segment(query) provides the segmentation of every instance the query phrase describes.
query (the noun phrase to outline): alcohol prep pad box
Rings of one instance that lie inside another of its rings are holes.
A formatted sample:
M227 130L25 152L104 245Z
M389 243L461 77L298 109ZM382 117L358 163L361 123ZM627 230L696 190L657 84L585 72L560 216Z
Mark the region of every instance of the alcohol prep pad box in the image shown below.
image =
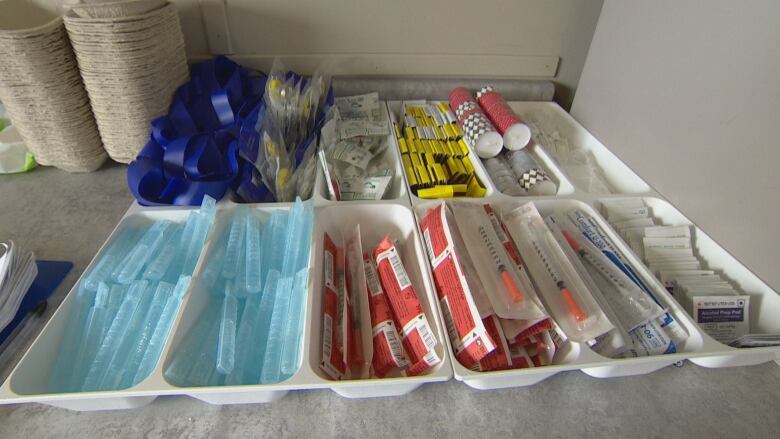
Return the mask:
M726 343L730 342L741 337L749 332L749 324L748 317L750 296L743 295L735 296L702 296L692 297L693 316L696 322L711 336L717 340Z

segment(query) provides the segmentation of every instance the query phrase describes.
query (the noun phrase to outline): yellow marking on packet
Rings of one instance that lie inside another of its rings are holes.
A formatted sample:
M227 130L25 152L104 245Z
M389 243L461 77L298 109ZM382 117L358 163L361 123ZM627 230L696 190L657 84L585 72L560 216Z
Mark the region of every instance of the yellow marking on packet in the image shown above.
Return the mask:
M473 175L468 184L467 192L467 196L476 198L480 198L484 197L486 193L486 189L481 184L477 176Z
M431 179L425 166L421 165L415 168L417 172L418 178L420 185L426 187L431 187L432 183Z
M446 174L443 169L442 166L438 163L434 163L432 166L434 173L436 177L436 180L438 184L444 184L448 183Z
M470 159L466 157L461 160L461 162L464 167L464 172L467 174L473 174L475 173L475 169Z
M467 193L468 189L468 185L466 184L454 184L450 186L454 189L453 190L455 196L465 196Z
M402 154L406 154L409 152L407 144L405 139L403 138L398 138L399 148L399 149Z
M454 192L452 186L448 185L438 185L431 188L424 189L418 190L417 195L421 198L427 199L448 198L453 198Z
M462 139L458 139L457 143L462 155L465 157L469 155L469 149L464 140L461 138Z

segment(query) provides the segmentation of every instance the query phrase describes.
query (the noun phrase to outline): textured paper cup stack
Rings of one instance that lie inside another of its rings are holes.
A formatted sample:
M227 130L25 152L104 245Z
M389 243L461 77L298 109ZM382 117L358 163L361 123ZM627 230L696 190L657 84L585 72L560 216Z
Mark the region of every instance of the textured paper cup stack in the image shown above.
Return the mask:
M146 0L145 13L136 14L137 8L125 16L113 9L108 13L103 13L87 5L76 6L65 14L64 20L92 106L96 121L106 150L113 160L124 163L131 162L147 141L151 130L149 122L167 112L176 88L190 78L184 47L184 42L176 9L172 3ZM91 18L95 16L106 18Z
M8 115L26 144L39 163L57 167L70 172L86 172L96 170L105 161L106 157L79 71L61 18L47 17L35 24L30 23L29 16L20 17L16 23L10 16L18 12L0 3L0 14L7 14L0 25L0 99L6 107Z

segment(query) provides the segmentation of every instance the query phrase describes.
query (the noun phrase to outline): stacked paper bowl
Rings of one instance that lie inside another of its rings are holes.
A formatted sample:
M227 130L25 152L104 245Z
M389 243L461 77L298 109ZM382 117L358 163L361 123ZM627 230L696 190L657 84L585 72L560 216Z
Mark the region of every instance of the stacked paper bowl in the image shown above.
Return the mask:
M178 15L175 6L162 0L136 0L119 2L73 5L65 15L64 20L92 106L95 118L106 150L113 160L124 163L131 162L147 141L151 130L149 122L167 112L176 88L190 78Z
M6 107L8 115L29 149L40 164L54 166L70 172L88 172L99 168L106 157L79 71L61 17L41 10L32 10L17 2L1 1L0 6L0 99Z

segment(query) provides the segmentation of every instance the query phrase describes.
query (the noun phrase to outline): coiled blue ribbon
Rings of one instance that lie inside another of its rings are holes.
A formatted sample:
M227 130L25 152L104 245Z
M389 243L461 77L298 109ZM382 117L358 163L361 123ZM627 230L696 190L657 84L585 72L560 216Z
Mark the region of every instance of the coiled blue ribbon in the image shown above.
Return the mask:
M154 120L149 141L128 168L127 179L130 190L141 205L200 205L205 194L219 200L236 181L240 183L239 174L246 174L251 163L239 164L239 150L250 150L258 144L257 122L264 112L263 95L266 77L252 74L251 70L241 66L223 56L219 56L214 59L192 65L191 80L177 89L168 115ZM262 182L255 180L251 193L252 197L263 197Z

